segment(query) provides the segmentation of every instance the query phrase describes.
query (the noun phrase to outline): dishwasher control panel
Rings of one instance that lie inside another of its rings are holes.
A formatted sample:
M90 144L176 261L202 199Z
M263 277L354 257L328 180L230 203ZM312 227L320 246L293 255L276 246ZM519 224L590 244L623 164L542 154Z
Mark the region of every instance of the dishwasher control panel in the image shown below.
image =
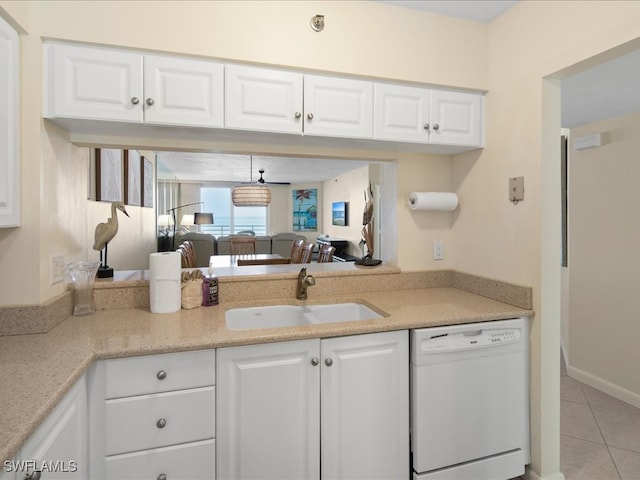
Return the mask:
M521 331L517 328L508 328L504 329L471 330L462 332L437 334L421 340L420 349L423 353L454 351L516 343L521 339Z

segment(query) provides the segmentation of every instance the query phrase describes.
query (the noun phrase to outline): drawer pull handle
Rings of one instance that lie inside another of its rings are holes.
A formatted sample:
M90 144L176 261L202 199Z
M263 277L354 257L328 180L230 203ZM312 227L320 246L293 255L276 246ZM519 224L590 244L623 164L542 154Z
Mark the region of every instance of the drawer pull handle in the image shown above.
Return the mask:
M28 473L24 475L24 479L27 480L40 480L41 478L41 471L36 470L29 474L30 473Z
M165 427L167 423L165 418L160 418L156 423L157 428L161 429Z
M166 371L162 370L161 370L157 372L156 376L158 380L164 380L167 376L167 375Z
M163 473L162 472L159 476L158 474L157 480L167 480L167 476Z

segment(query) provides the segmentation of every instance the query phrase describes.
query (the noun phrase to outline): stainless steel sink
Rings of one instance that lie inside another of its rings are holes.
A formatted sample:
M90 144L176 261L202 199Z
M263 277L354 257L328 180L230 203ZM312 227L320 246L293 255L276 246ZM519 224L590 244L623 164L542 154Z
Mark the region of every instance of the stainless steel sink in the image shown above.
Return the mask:
M382 316L364 304L352 302L347 303L299 306L289 305L281 305L239 308L230 309L225 312L226 327L230 330L276 328L340 322L344 322L382 318Z

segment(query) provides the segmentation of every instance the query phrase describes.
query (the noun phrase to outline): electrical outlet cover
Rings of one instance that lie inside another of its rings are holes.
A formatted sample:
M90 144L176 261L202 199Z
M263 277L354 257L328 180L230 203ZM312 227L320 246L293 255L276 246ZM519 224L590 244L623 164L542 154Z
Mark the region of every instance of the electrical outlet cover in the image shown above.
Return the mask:
M51 285L53 285L62 282L64 279L64 255L56 255L51 258Z

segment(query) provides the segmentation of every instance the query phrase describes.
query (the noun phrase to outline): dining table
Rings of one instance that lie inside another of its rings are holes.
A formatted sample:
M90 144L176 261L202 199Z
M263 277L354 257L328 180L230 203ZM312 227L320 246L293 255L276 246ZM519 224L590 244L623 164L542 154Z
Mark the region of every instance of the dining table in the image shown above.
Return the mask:
M286 258L278 254L244 254L240 255L214 255L210 256L210 261L209 265L214 268L229 267L234 267L238 266L238 259L243 259L255 261L265 261L266 264L271 260L281 259Z

